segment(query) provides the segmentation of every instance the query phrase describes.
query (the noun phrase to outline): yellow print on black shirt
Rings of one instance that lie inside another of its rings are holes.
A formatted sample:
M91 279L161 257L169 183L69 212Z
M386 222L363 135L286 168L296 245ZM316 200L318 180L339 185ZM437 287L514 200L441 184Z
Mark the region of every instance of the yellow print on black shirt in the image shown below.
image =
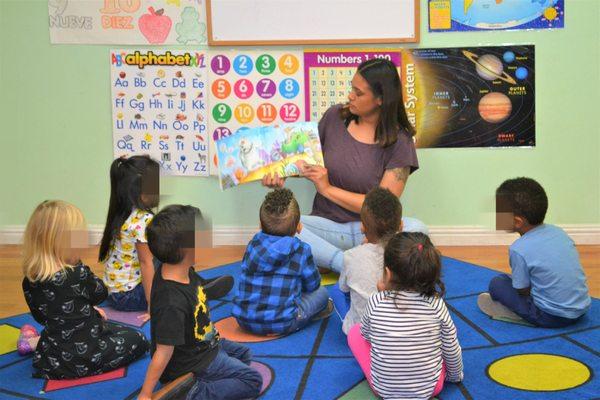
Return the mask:
M210 320L208 309L206 302L206 295L202 286L198 286L197 297L197 305L194 314L195 320L194 335L197 340L210 342L214 339L218 338L218 333L215 329L213 324Z

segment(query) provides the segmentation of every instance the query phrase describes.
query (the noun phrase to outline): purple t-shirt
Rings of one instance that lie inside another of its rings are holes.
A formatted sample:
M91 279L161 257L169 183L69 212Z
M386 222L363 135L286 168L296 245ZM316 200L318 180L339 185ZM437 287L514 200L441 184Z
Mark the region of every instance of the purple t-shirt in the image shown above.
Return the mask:
M329 180L332 185L354 193L365 194L371 189L379 184L386 169L411 167L411 173L419 167L413 138L403 132L399 132L397 142L383 149L379 144L367 144L357 141L348 131L344 121L340 115L341 104L332 107L326 111L319 123L319 132L324 158L325 166L328 170ZM360 220L360 215L338 205L317 193L314 199L312 215L323 217L336 222L344 223Z

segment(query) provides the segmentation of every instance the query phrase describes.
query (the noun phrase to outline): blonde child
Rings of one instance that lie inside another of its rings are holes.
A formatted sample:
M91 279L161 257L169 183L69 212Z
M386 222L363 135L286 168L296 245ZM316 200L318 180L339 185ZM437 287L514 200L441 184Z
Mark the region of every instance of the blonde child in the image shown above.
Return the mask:
M107 298L107 291L102 281L93 274L88 266L83 265L80 259L81 248L87 247L87 233L84 218L80 210L71 204L61 201L45 201L36 208L28 223L24 237L23 281L22 285L26 301L35 320L44 326L40 337L28 337L25 343L20 343L20 348L28 347L35 352L33 358L34 376L49 379L61 379L76 378L99 374L122 367L141 357L148 350L148 344L144 336L135 330L104 321L102 312L96 306Z
M463 379L462 355L455 327L442 298L444 286L440 279L441 267L440 255L427 236L421 233L398 233L391 238L385 247L383 279L378 283L379 292L371 296L361 323L354 326L348 334L348 343L373 390L382 398L430 399L442 390L444 379L455 383Z
M104 282L109 290L108 305L121 311L147 311L154 272L153 257L148 247L145 231L154 214L152 209L158 206L159 194L159 164L147 156L133 156L129 158L119 158L113 161L110 169L111 193L107 218L99 253L99 261L105 264ZM149 315L142 317L148 319Z

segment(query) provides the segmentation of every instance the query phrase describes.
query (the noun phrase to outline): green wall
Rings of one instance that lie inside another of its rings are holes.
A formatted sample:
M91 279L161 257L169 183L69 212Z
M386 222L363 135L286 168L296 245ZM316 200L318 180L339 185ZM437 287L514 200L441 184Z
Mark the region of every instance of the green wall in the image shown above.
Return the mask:
M554 31L531 31L429 34L426 27L427 1L421 0L421 47L442 47L532 43L536 45L537 148L531 149L428 149L418 151L421 169L411 177L402 199L406 215L416 216L429 225L477 225L493 227L493 193L498 184L506 178L517 176L530 176L542 182L550 197L549 221L561 224L600 224L600 0L566 0L566 28ZM58 198L72 202L82 209L91 224L103 224L109 196L108 168L112 158L112 141L108 53L111 46L51 45L49 41L47 1L1 1L0 6L0 110L2 149L0 160L1 183L0 226L25 224L30 213L37 203L45 199ZM199 207L219 225L256 226L258 217L258 206L266 190L256 183L221 193L215 178L206 179L177 177L164 179L162 183L163 203L189 203ZM307 181L293 178L288 186L294 190L304 212L310 211L314 187Z

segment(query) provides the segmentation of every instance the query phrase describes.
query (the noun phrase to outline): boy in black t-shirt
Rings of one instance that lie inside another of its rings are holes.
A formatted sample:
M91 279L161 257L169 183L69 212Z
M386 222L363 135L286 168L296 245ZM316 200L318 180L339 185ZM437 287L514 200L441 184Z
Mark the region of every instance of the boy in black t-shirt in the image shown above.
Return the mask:
M187 398L200 400L217 399L244 399L258 396L262 383L261 375L249 366L251 359L250 350L245 346L220 338L210 318L205 290L202 286L203 282L193 269L194 255L195 220L200 214L197 208L191 206L171 205L159 212L147 228L148 245L151 251L163 264L156 270L151 292L151 316L152 360L149 366L139 399L149 399L158 380L165 383L189 372L195 373L196 381Z

